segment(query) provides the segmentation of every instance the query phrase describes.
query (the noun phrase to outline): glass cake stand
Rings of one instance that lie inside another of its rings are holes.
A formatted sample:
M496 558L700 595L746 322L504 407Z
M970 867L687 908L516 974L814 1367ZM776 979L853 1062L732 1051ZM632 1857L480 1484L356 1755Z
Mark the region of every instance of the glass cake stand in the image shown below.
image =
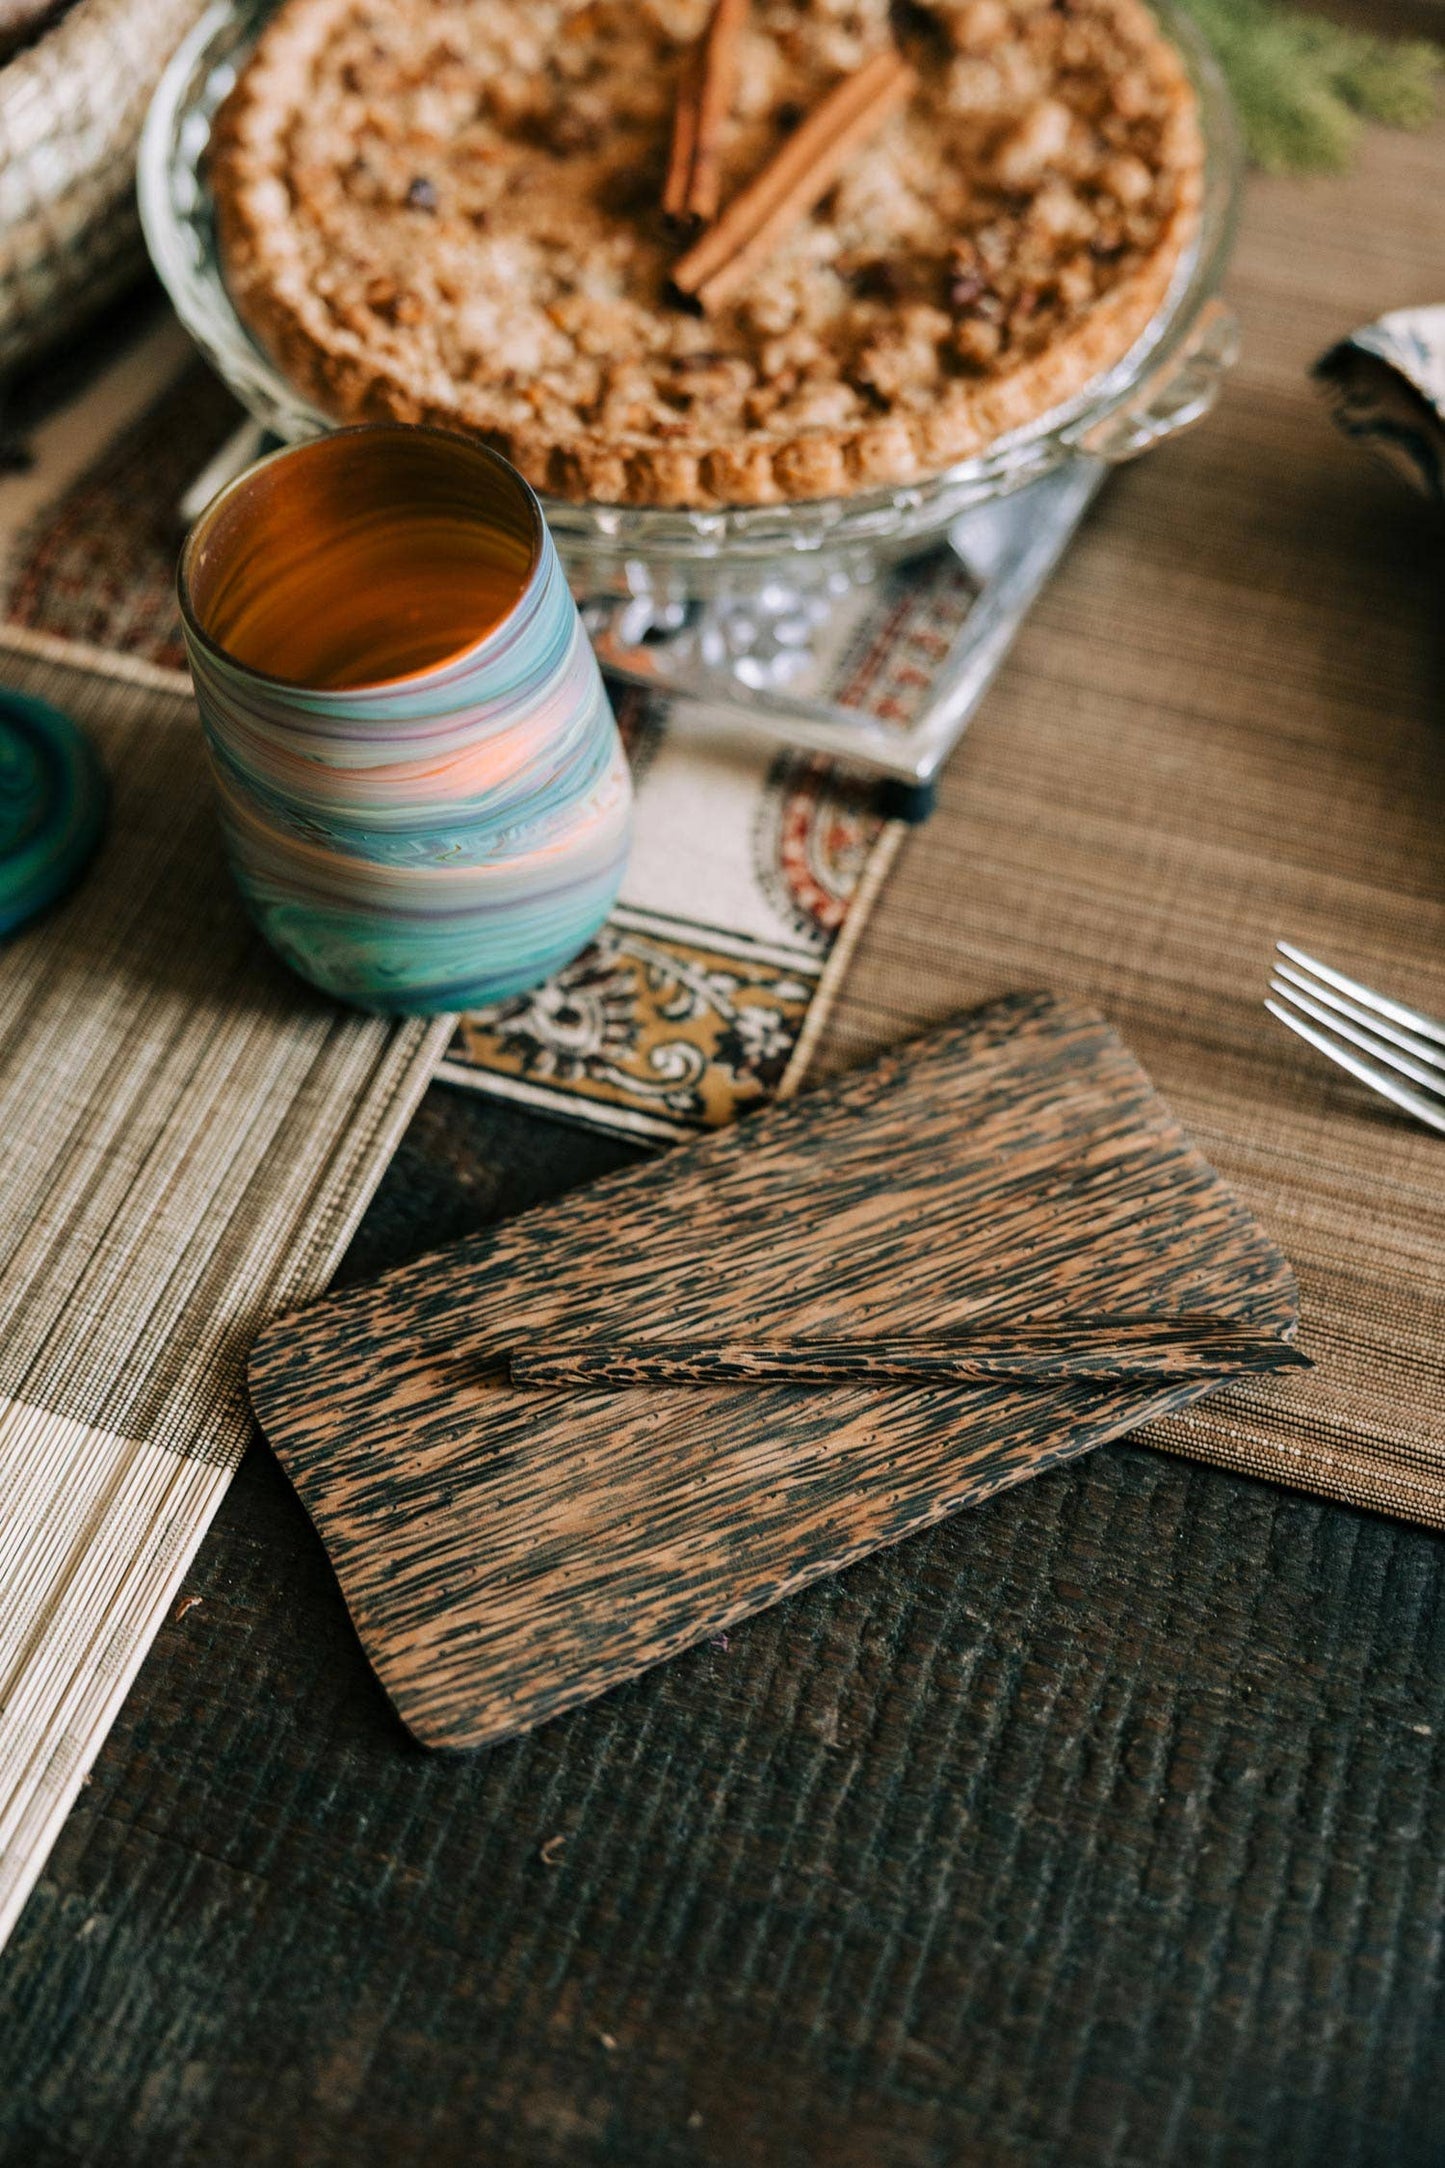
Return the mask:
M936 775L1107 472L1206 415L1236 354L1236 326L1218 291L1232 233L1240 160L1235 121L1218 71L1188 19L1165 4L1158 9L1187 61L1198 93L1207 151L1201 229L1162 309L1125 359L1073 401L930 481L817 502L698 511L544 501L544 508L604 667L620 679L668 694L684 726L727 727L831 756L892 780L898 811L917 818L928 809ZM252 417L190 494L206 495L274 439L296 441L332 424L287 382L241 324L222 280L205 166L212 121L271 9L271 0L216 0L179 47L155 91L141 142L138 179L141 221L152 258L182 323Z

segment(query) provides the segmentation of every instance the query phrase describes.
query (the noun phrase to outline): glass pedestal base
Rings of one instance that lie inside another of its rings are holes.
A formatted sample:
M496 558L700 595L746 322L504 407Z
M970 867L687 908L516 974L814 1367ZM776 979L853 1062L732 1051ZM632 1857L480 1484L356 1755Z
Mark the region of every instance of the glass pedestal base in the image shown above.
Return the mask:
M1104 462L1081 458L1020 489L962 513L924 553L886 562L856 552L741 567L702 597L687 592L654 564L624 565L621 593L588 594L585 566L574 567L574 587L604 670L624 682L666 694L692 728L713 721L796 748L811 749L891 781L903 817L922 818L931 805L934 781L1107 472Z

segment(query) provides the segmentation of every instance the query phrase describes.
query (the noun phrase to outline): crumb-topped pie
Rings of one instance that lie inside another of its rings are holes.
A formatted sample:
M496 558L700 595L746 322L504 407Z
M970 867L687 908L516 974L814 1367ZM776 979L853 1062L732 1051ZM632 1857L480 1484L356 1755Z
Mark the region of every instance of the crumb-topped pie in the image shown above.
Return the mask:
M479 432L543 491L572 499L697 507L835 496L931 476L1068 401L1125 356L1161 307L1198 224L1203 158L1194 97L1180 59L1140 0L761 0L736 9L723 120L709 143L711 228L678 235L678 148L712 13L708 0L286 0L217 117L210 164L225 275L240 314L295 384L338 420L391 416ZM802 187L742 253L725 245L749 189L779 198L804 167ZM691 240L700 259L732 258L683 292ZM809 150L828 137L832 164Z

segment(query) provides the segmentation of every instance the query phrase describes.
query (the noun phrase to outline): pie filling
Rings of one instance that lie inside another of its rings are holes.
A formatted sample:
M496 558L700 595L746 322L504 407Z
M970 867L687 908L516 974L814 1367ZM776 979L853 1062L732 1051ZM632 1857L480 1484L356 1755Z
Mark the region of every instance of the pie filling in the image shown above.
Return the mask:
M912 82L812 208L789 225L717 304L703 309L671 284L688 241L663 214L676 105L711 9L701 0L287 0L217 118L210 164L226 278L240 314L294 383L337 419L420 419L481 434L544 491L582 501L712 506L840 495L931 476L1074 397L1128 352L1162 305L1197 225L1203 160L1194 95L1176 53L1139 0L753 0L739 33L716 177L723 213L840 85L896 44Z

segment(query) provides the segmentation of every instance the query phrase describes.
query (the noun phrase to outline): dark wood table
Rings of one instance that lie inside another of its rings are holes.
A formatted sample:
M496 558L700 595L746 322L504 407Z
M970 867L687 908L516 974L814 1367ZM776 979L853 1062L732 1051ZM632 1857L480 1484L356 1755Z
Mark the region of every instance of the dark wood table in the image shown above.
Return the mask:
M521 1742L473 1757L428 1757L409 1743L363 1663L320 1546L267 1451L253 1449L2 1961L0 2156L9 2168L200 2163L677 2168L921 2168L953 2163L1426 2163L1440 2160L1445 1922L1445 1545L1434 1535L1128 1447L1102 1452L863 1565ZM364 1272L617 1163L618 1148L439 1089L429 1097L348 1261Z
M1142 1444L1109 1449L867 1562L523 1741L472 1757L426 1756L409 1743L366 1669L318 1542L267 1451L252 1450L0 1964L0 2160L6 2168L282 2168L504 2168L1020 2168L1262 2163L1401 2168L1445 2158L1445 1545L1433 1534L1159 1455ZM1376 136L1348 181L1257 186L1240 263L1240 296L1262 330L1253 394L1214 425L1240 448L1307 425L1298 369L1328 318L1422 298L1423 234L1440 213L1445 131L1428 140ZM627 1148L437 1087L428 1097L346 1263L353 1279L624 1163ZM976 754L968 740L874 927L824 1057L836 1064L974 994L949 857ZM1091 569L1174 485L1173 452L1111 493L976 727L1018 731L1072 669ZM1420 612L1428 589L1401 552L1402 612Z

